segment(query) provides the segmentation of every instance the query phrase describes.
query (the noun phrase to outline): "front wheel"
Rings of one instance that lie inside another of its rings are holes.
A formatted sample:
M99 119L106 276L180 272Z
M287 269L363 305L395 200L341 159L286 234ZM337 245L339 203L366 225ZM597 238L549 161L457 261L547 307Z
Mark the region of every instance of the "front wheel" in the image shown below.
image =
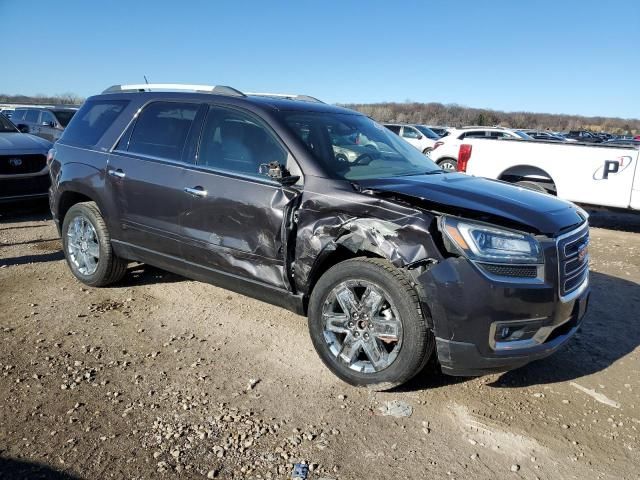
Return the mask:
M309 328L312 341L317 352L327 367L342 380L354 386L364 386L378 390L386 390L406 382L422 370L434 351L435 341L433 335L429 330L416 292L405 273L382 259L358 258L342 262L329 269L319 280L312 293L309 305Z
M95 202L82 202L72 206L64 217L62 232L62 241L66 260L74 276L86 285L97 287L108 285L121 279L126 272L127 262L116 255L112 248L110 235L105 222Z

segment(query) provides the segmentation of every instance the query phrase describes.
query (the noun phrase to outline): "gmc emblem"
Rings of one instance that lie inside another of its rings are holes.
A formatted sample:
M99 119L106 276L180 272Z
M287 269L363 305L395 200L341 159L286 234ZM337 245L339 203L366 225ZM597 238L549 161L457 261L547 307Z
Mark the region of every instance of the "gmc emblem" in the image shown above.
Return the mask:
M22 159L18 158L10 158L9 161L9 165L13 167L19 167L23 164Z
M578 259L580 263L584 262L586 255L587 257L588 251L588 245L583 245L578 252Z

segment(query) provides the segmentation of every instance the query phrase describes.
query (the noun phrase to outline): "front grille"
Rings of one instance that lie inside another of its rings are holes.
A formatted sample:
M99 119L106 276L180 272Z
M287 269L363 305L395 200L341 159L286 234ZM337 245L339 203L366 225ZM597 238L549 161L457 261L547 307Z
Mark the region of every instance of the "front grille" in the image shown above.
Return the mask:
M533 265L501 265L481 263L479 265L487 272L493 275L506 277L527 278L537 278L537 266Z
M558 250L560 293L562 297L568 295L578 289L585 281L588 277L589 273L589 256L588 252L589 238L589 228L586 226L559 239L557 243Z
M46 165L46 156L42 154L25 154L21 155L0 155L0 175L23 174L36 173L44 169Z
M19 178L12 179L8 178L0 179L0 198L26 195L47 194L50 184L50 178L48 174L33 177Z

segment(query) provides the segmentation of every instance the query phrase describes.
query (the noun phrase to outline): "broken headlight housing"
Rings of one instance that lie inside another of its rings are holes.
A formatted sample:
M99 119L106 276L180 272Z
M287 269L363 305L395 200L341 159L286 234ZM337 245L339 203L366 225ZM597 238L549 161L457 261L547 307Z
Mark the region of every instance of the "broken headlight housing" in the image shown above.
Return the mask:
M544 264L544 259L542 249L538 241L531 235L526 234L488 225L450 217L440 217L440 228L445 238L445 245L449 250L452 246L456 251L451 253L460 253L474 261L493 264Z

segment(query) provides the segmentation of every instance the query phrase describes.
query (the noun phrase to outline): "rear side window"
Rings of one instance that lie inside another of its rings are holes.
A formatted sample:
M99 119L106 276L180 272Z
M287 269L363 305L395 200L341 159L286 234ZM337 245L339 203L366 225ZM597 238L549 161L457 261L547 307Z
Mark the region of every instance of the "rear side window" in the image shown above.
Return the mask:
M140 114L130 138L127 150L132 153L136 153L144 155L175 160L181 159L189 131L200 105L189 103L165 102L154 102L146 107Z
M129 102L125 100L88 100L74 116L66 129L60 141L62 143L79 146L94 146L123 110Z
M39 113L41 113L37 110L27 110L26 113L24 121L33 123L37 123L38 121Z
M400 133L400 126L389 125L385 125L386 128L390 130L394 133L399 135Z
M16 109L11 116L13 122L14 121L23 120L26 112L26 110L22 109Z

